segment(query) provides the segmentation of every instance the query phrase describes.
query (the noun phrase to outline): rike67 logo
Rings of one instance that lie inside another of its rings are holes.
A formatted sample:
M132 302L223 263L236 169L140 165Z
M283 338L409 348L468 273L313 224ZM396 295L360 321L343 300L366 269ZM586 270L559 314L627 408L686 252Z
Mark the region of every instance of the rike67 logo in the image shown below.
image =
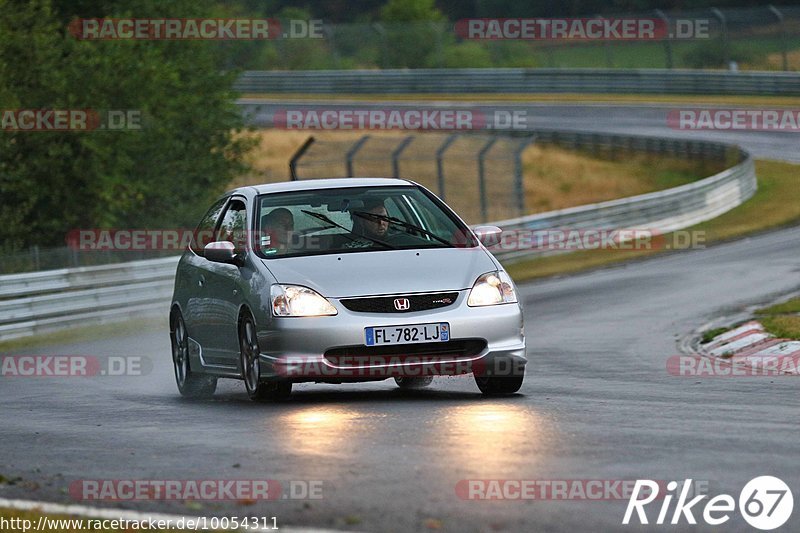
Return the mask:
M660 525L668 523L673 525L681 523L683 519L689 524L698 524L694 512L701 514L704 523L714 526L726 523L736 509L736 502L733 496L726 494L720 494L709 499L704 506L698 505L709 495L699 495L689 500L689 490L692 485L692 480L687 480L680 486L675 480L667 483L665 495L659 492L659 483L651 480L637 480L627 506L622 524L626 525L630 523L634 513L640 524L650 524L645 507L656 500L661 500L660 510L654 523ZM738 509L745 521L754 528L761 530L773 530L785 524L791 516L793 508L793 495L787 484L777 477L769 476L760 476L749 481L740 492L738 500ZM678 499L670 516L670 508L675 495Z

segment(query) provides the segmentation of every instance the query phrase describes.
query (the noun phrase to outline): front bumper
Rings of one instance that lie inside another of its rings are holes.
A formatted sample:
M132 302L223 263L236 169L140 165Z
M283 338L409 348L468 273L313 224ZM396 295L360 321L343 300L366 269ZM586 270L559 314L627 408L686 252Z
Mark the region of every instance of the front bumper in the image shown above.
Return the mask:
M292 381L327 381L334 382L379 380L397 376L456 375L470 373L523 373L526 360L522 312L518 303L481 307L469 307L466 302L469 290L460 291L455 303L445 308L407 313L366 313L349 311L335 299L329 299L338 310L339 315L326 317L274 318L269 326L259 331L261 376L266 379L288 379ZM450 342L433 344L429 354L422 345L405 345L408 349L397 347L387 350L365 346L365 327L413 325L432 322L447 322L450 326ZM464 345L464 352L450 350L445 353L438 352L446 344L451 348ZM352 356L340 355L352 350Z

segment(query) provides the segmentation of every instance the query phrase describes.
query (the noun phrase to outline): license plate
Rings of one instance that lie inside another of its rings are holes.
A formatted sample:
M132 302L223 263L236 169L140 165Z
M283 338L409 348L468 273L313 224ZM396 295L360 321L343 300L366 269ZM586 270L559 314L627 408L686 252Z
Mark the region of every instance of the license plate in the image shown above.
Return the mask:
M429 323L425 324L394 326L372 327L365 328L365 344L368 346L409 344L432 342L445 342L449 341L449 323Z

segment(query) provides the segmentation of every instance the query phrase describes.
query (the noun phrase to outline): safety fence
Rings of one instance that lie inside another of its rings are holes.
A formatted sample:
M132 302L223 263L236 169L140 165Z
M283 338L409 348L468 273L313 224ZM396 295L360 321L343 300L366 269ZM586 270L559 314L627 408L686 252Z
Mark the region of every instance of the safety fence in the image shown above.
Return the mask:
M727 157L735 150L736 164L722 172L696 182L657 192L616 200L494 222L505 230L539 230L548 228L595 229L653 228L663 233L688 227L726 212L750 198L757 188L753 159L747 152L719 143L601 134L541 130L536 133L537 142L548 142L596 150L643 149L660 153L695 154L702 156ZM0 276L0 341L29 336L65 328L122 320L138 314L166 313L173 286L177 257L155 259L92 267L85 267ZM498 257L506 263L543 253L537 249L497 251Z

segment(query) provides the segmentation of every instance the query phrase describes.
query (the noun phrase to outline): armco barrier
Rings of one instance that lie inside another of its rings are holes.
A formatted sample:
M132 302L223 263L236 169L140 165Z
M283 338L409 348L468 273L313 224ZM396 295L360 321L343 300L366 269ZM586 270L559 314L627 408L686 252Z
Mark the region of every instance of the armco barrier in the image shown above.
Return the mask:
M126 319L131 316L148 314L162 309L166 318L169 299L171 297L178 257L169 257L152 260L147 260L94 267L86 267L0 276L0 340L5 340L30 336L79 325L91 325Z
M245 71L235 84L235 89L243 93L342 94L386 94L529 93L627 93L650 94L795 96L800 95L800 72L747 72L645 69L560 69L486 68L482 69L412 69L366 70L272 71Z
M742 152L742 161L733 167L717 174L699 181L662 191L599 203L581 206L496 222L495 224L506 230L587 229L625 229L650 230L662 234L682 229L713 218L743 203L755 193L757 185L753 159L749 154ZM501 261L508 262L544 252L520 249L522 250L492 251Z
M178 257L170 257L128 263L0 276L0 341L33 335L74 326L122 320L136 314L144 314L162 311L166 319ZM504 230L561 228L580 229L655 229L662 233L682 229L712 218L737 206L752 196L757 187L753 158L740 149L738 164L716 175L679 187L638 196L496 222ZM650 142L638 137L568 132L538 131L537 142L559 142L574 146L613 149L620 146L638 146L642 141L647 148L665 152L680 150L681 145L669 140L654 139ZM495 253L502 261L513 261L542 251L533 250L514 250ZM700 149L721 155L734 147L717 143L707 143Z

